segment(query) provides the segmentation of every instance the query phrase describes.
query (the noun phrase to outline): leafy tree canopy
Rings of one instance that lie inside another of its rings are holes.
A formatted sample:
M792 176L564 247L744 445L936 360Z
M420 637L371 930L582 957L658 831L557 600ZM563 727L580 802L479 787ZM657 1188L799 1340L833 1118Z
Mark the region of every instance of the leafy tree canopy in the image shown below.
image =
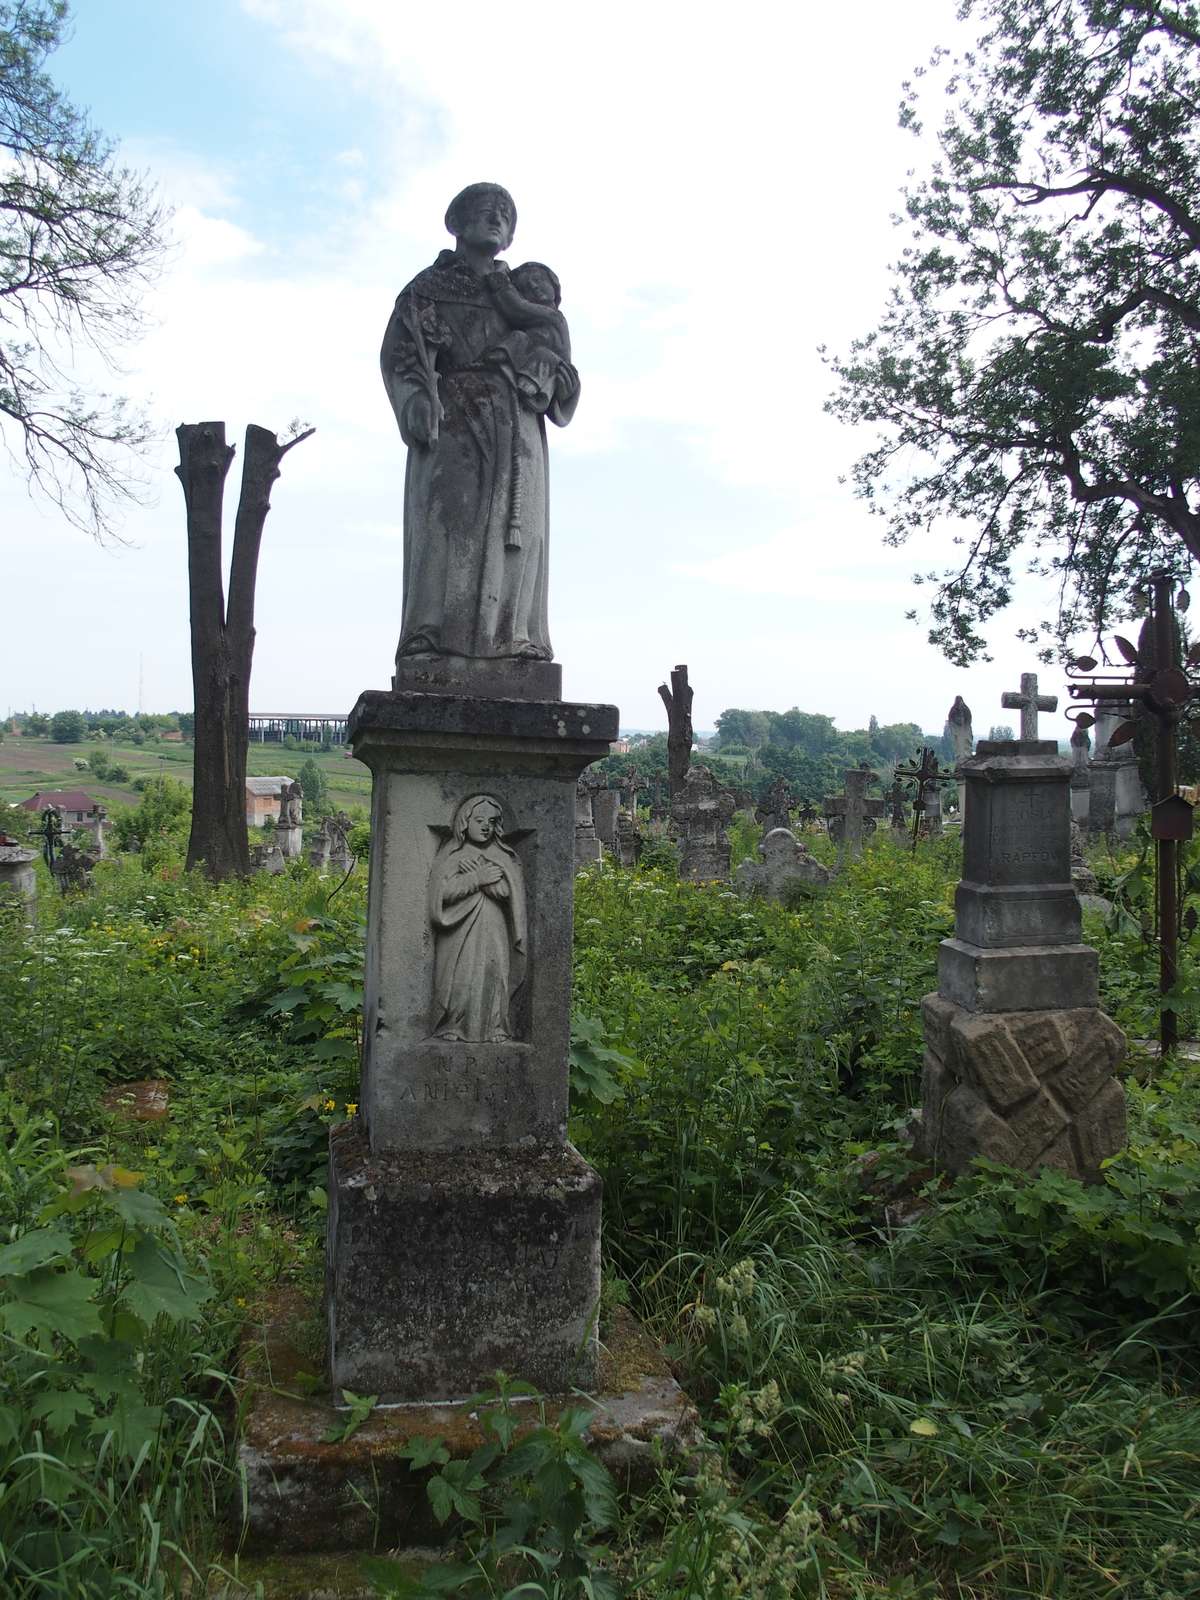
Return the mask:
M11 456L72 521L99 534L110 527L113 503L134 493L131 456L149 437L148 425L118 396L84 394L70 374L80 343L111 359L114 349L141 331L140 296L163 250L164 215L140 178L116 163L113 148L54 85L43 65L62 40L68 12L66 0L0 0L0 437Z
M855 465L856 490L888 520L888 541L899 545L915 530L952 518L959 552L952 568L917 579L934 584L930 640L959 665L985 656L982 626L1010 601L1014 561L1023 551L1032 568L1061 578L1058 616L1019 631L1051 656L1046 640L1106 627L1107 615L1127 608L1139 583L1155 565L1185 573L1200 541L1200 8L1151 0L964 0L959 15L978 24L978 44L957 58L939 50L932 64L946 73L949 102L932 171L904 193L909 241L893 267L893 292L878 328L831 363L840 382L828 408L846 422L878 426L878 443ZM901 112L902 124L919 131L917 89L909 84Z
M50 723L50 732L52 740L57 743L73 743L82 741L86 725L83 715L77 710L70 709L57 712Z

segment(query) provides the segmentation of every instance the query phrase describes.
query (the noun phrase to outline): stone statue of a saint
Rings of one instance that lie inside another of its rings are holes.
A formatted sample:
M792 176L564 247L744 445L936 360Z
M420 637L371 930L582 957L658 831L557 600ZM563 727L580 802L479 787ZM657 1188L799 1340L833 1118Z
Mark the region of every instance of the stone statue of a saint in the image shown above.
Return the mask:
M510 1007L512 998L524 978L527 938L525 893L522 870L515 852L503 842L502 806L492 795L474 794L463 800L456 810L449 835L436 854L429 880L429 916L435 937L435 951L431 1035L444 1039L474 1042L499 1042L511 1038Z
M517 213L511 196L497 184L468 186L451 202L444 221L457 243L409 283L397 299L380 351L383 378L408 454L404 507L403 616L397 658L553 659L546 612L548 515L546 417L561 427L572 419L580 392L556 275L538 262L511 271L494 258L512 244Z

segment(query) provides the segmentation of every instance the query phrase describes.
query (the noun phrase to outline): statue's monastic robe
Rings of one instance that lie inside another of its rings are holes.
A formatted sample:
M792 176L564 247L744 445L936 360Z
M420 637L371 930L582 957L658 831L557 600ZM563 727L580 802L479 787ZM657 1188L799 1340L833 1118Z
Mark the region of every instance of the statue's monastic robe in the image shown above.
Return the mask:
M521 402L509 378L485 357L511 329L480 278L452 250L446 250L400 293L380 351L383 376L408 452L404 509L403 616L398 654L553 658L547 618L548 497L545 417ZM414 394L432 395L435 386L442 410L436 440L428 447L415 442L408 431L406 408ZM575 387L565 403L554 397L545 413L560 427L569 421L579 397Z

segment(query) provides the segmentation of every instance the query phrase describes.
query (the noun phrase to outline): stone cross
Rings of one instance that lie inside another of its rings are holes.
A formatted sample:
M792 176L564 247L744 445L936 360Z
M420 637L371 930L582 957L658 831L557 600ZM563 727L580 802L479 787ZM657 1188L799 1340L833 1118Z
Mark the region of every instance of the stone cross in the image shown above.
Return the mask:
M1002 694L1002 706L1006 709L1019 709L1021 713L1020 739L1036 741L1039 737L1038 716L1040 711L1052 712L1057 709L1058 699L1057 695L1039 695L1037 674L1023 673L1020 680L1020 692L1006 691Z
M861 768L844 771L844 794L826 798L824 804L825 816L830 819L829 833L831 838L838 842L849 856L854 857L860 855L865 838L875 831L875 819L884 815L887 808L885 800L866 796L866 786L874 775L869 769Z

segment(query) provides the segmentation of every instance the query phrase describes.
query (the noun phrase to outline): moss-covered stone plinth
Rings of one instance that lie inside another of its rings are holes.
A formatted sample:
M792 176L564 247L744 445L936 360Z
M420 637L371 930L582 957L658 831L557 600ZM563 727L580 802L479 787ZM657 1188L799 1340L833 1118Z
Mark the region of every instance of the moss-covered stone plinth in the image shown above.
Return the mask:
M428 1472L413 1470L396 1452L413 1439L440 1437L455 1458L466 1457L485 1440L477 1410L466 1404L413 1404L377 1409L349 1439L331 1444L325 1436L345 1423L346 1413L335 1408L329 1393L313 1388L325 1365L321 1352L304 1354L304 1343L320 1326L319 1304L294 1291L276 1298L269 1317L246 1346L245 1369L253 1390L245 1410L238 1456L246 1481L247 1521L241 1548L248 1554L348 1551L428 1546L446 1538L432 1516L425 1488ZM697 1413L672 1377L658 1346L628 1312L618 1311L602 1338L599 1382L587 1439L623 1486L636 1486L650 1477L656 1444L675 1456L691 1454L698 1442ZM546 1401L548 1418L582 1397L575 1395Z

